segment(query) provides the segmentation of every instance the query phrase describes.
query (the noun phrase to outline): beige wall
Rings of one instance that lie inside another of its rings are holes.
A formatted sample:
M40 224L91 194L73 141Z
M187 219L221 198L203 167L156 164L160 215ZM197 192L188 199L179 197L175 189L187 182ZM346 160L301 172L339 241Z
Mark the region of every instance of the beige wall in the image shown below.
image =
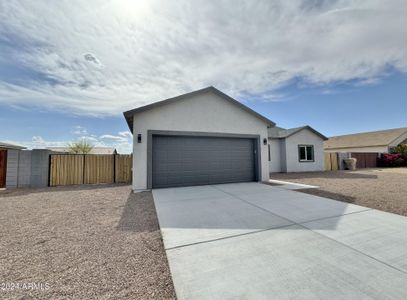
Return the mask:
M185 131L208 132L214 133L249 134L260 135L261 145L261 151L260 155L262 172L261 180L269 180L268 152L267 145L263 145L263 139L267 137L267 124L262 120L252 115L221 97L216 94L209 92L209 93L198 95L146 111L134 114L133 127L133 190L143 190L147 188L147 130ZM137 135L142 133L142 143L137 143Z

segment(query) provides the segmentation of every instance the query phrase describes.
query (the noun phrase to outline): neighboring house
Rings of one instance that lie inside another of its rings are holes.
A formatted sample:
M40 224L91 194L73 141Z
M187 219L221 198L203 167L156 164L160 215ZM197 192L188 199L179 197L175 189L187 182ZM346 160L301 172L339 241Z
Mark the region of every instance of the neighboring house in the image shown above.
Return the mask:
M115 148L111 147L93 147L89 153L87 154L117 154L117 150ZM52 151L64 153L69 153L70 151L69 147L47 147L47 149Z
M133 136L133 190L139 190L166 187L210 184L251 181L265 181L269 180L268 141L268 129L274 127L275 123L213 87L203 89L134 109L123 113ZM323 165L323 158L316 154L315 159L320 159ZM301 143L310 144L304 140L300 139ZM296 147L294 156L299 154Z
M310 126L305 126L296 128L288 129L281 128L276 126L268 129L269 145L269 169L271 173L276 172L297 172L320 171L324 171L324 155L323 142L328 139Z
M393 129L369 132L346 135L332 137L323 143L325 151L332 152L366 153L389 153L393 148L402 143L407 143L407 127L402 128Z

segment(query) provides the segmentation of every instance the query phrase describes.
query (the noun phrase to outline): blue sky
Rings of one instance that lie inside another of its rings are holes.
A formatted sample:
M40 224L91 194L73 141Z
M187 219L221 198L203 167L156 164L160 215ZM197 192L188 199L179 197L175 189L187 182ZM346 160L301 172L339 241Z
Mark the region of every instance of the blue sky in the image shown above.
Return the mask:
M281 127L293 127L308 124L328 136L357 132L407 126L406 118L407 104L407 28L406 23L407 3L401 0L381 1L369 0L305 1L239 1L230 6L230 1L169 1L93 0L89 1L5 1L0 3L0 140L17 143L30 147L62 146L73 140L85 138L96 145L117 147L121 152L131 152L131 136L121 113L126 110L211 85L216 87L276 122Z

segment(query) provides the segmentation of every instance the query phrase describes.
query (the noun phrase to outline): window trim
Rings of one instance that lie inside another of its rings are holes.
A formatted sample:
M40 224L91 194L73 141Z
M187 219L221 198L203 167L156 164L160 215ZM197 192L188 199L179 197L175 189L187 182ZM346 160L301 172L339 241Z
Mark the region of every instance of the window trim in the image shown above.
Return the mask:
M298 147L298 161L301 163L315 162L315 156L314 145L310 144L299 144ZM307 157L307 147L310 147L312 150L312 160L308 160ZM305 154L306 158L305 160L301 160L301 156L300 152L302 147L305 147Z

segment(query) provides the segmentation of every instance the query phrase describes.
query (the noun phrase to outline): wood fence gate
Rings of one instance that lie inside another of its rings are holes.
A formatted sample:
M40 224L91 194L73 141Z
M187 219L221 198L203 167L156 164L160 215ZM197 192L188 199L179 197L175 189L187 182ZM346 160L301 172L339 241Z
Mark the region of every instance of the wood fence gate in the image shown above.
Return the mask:
M325 152L324 155L324 159L325 171L335 171L339 169L338 154L335 152Z
M1 150L0 148L0 188L5 188L6 186L6 179L7 161L7 150Z
M49 186L86 184L113 183L130 183L132 179L132 174L131 170L132 166L132 155L122 155L76 154L52 154L50 157L50 175Z

